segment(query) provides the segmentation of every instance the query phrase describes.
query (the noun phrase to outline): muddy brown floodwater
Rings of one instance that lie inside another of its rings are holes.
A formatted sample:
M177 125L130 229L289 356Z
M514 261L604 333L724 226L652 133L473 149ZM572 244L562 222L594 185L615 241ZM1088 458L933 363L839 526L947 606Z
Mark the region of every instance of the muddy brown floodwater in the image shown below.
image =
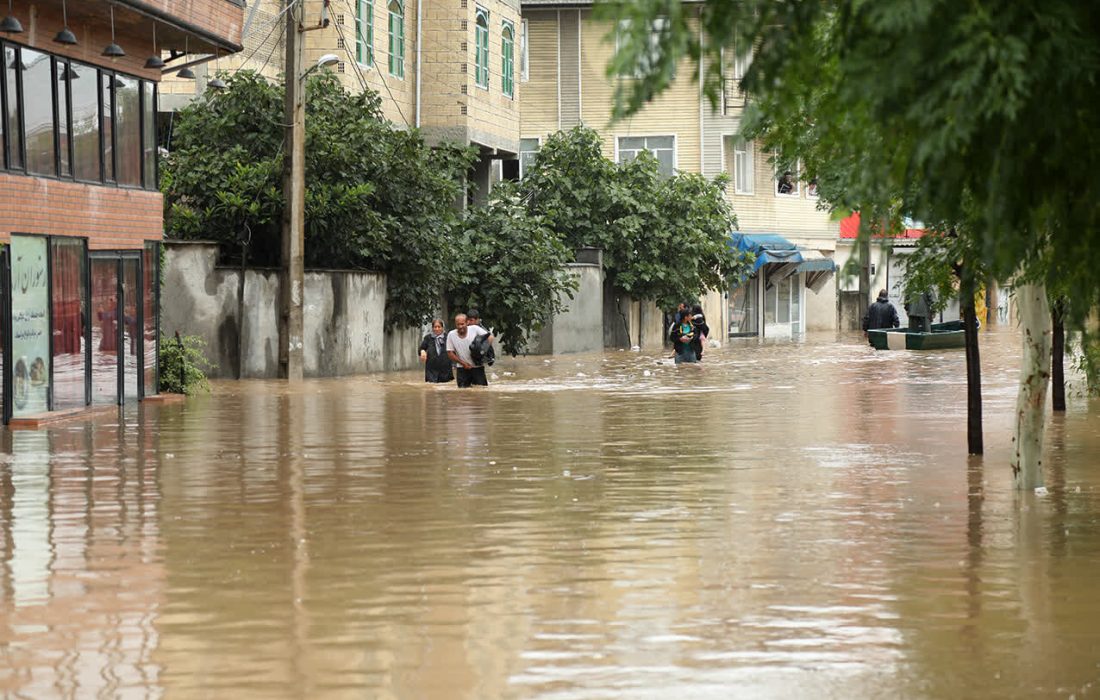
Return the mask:
M120 416L36 432L4 433L0 469L0 691L5 697L550 699L1091 697L1100 695L1100 403L1076 396L1047 433L1047 496L1012 491L1008 462L1020 343L1016 333L995 329L982 335L986 457L966 457L963 351L874 352L854 336L813 336L798 344L741 344L708 352L703 365L674 367L664 355L628 352L500 361L488 391L425 386L416 372L305 383L291 390L279 382L215 383L213 393L176 406L127 407Z

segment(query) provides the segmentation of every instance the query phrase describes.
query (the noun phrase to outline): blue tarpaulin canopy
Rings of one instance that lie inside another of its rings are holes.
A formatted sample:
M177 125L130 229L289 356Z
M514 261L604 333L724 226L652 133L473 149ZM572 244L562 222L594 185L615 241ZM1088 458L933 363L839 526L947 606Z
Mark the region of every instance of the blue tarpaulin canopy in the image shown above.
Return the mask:
M746 234L742 233L732 233L731 238L731 244L735 249L752 253L756 256L753 268L753 274L766 264L802 263L804 259L796 245L777 234L763 233Z

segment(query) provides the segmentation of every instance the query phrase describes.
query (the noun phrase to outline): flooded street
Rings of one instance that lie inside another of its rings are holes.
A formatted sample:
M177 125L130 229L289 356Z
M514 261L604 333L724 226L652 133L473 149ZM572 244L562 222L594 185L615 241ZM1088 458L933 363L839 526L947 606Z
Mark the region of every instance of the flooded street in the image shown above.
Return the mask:
M812 336L800 344L741 343L708 352L701 366L674 367L667 355L626 352L498 361L488 391L424 385L418 372L308 382L293 390L277 382L226 382L183 405L133 406L122 415L35 432L6 433L0 473L0 694L9 697L423 698L428 699L1094 697L1100 693L1100 404L1071 395L1068 413L1050 423L1045 464L1049 495L1013 492L1008 464L1020 347L1015 331L982 332L986 457L967 458L964 351L875 352L858 335Z

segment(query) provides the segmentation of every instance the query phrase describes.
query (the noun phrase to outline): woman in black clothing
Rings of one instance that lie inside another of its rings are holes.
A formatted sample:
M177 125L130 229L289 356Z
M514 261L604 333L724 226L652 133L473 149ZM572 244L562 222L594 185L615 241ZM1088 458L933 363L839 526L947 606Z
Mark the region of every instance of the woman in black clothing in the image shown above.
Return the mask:
M696 331L692 344L695 350L697 361L702 359L705 341L710 332L701 305L696 304L692 307L691 312L692 322L695 327Z
M442 320L436 318L432 323L432 331L424 336L421 344L419 353L420 361L425 364L425 382L434 383L444 383L452 381L453 377L451 361L448 357L445 346L446 340L445 328Z

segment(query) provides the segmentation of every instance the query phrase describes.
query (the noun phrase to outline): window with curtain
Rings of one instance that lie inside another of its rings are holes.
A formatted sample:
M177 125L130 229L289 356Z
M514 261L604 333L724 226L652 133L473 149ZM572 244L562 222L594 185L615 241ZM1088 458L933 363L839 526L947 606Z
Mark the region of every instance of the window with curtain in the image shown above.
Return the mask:
M514 97L514 27L512 23L504 20L502 28L502 40L501 44L502 50L502 91L504 95L510 98Z
M489 85L489 12L479 6L476 11L475 32L475 83L480 87L488 89Z
M1 116L3 123L3 129L6 145L7 167L13 169L23 169L22 146L22 140L20 136L19 117L21 106L19 101L18 82L19 49L10 45L3 45L3 82L4 112Z
M745 194L750 195L754 193L754 171L753 144L735 136L726 138L727 153L732 152L733 165L729 168L733 181L735 194Z
M96 69L88 65L72 62L65 77L70 89L72 117L73 159L73 175L77 180L96 181L101 180L99 102L99 95L97 87L98 74Z
M356 59L358 63L369 66L373 64L373 0L356 0Z
M142 182L141 102L138 79L116 74L114 81L116 110L115 115L117 182L121 185L140 187Z
M394 76L403 79L405 74L404 64L405 50L404 5L398 0L390 0L388 5L389 31L389 73Z
M53 176L57 174L56 152L54 138L55 127L52 59L48 54L23 47L21 51L24 132L25 140L24 151L26 168L29 173Z
M52 237L50 241L51 248L52 324L54 378L53 387L54 410L81 407L87 404L85 379L86 371L85 338L86 310L86 241L80 238Z

